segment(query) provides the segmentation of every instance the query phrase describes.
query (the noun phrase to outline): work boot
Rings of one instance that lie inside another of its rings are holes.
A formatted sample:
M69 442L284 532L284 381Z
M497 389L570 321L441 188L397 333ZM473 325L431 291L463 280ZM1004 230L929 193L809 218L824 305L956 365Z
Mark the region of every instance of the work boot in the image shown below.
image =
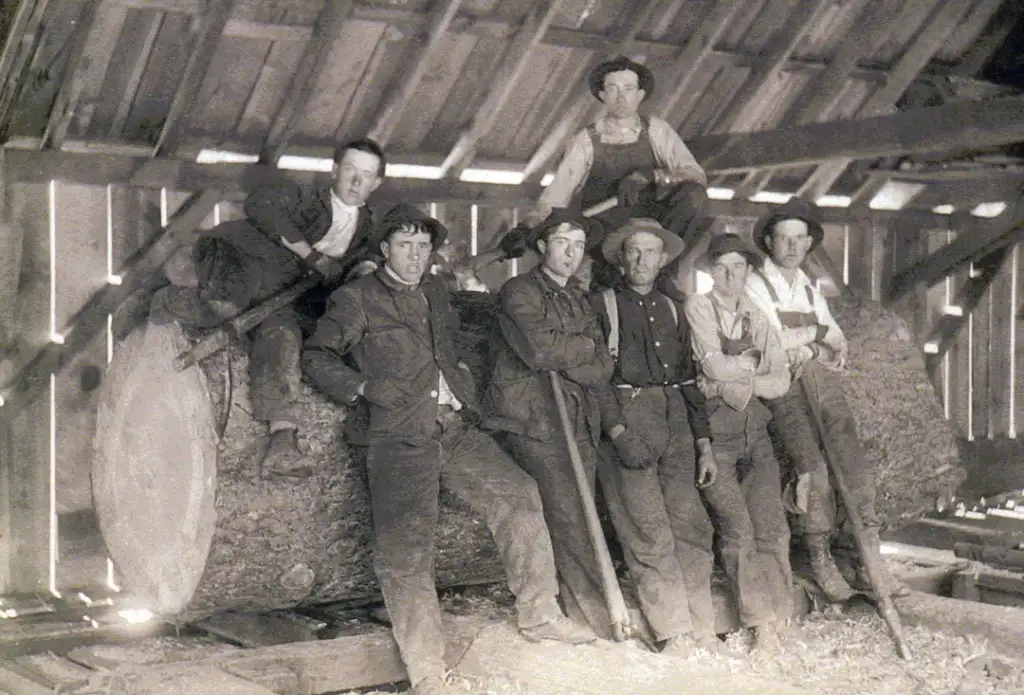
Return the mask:
M881 586L881 591L896 599L910 595L910 588L892 576L885 563L880 550L880 541L877 527L870 527L865 529L864 538L865 544L874 548L876 556L879 560L879 566ZM867 589L874 591L862 560L857 570L857 583Z
M806 544L809 556L812 577L822 590L830 602L841 603L850 599L855 593L841 574L831 554L829 534L819 533L806 535Z
M520 629L520 633L529 642L539 642L543 640L553 640L575 645L589 643L596 640L596 635L587 627L579 625L565 616L558 616L552 620L539 625Z
M272 433L270 444L262 460L260 467L261 475L266 476L270 475L287 477L306 478L313 474L313 463L311 459L300 452L297 443L297 429L282 429Z
M754 638L751 651L766 655L770 655L779 652L781 645L781 640L777 626L774 621L769 621L753 628L753 634Z
M217 327L224 319L202 299L197 288L171 285L157 291L151 301L149 318L151 323L162 325L177 322L183 327L203 329Z

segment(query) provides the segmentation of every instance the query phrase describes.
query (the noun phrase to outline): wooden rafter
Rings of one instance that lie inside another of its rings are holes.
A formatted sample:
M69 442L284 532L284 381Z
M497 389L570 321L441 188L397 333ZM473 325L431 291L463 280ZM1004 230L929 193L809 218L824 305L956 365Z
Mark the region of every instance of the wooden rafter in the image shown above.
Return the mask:
M207 190L192 195L173 216L166 226L151 242L128 261L122 271L121 285L108 284L96 291L70 321L61 343L50 343L43 347L31 358L10 383L3 386L9 407L18 408L28 404L48 386L50 374L58 373L106 327L108 315L113 314L121 304L135 292L146 285L183 241L187 239L222 197L221 191Z
M462 133L442 164L442 177L458 178L464 169L473 159L478 142L490 132L497 120L504 106L512 94L533 53L542 40L551 23L561 10L565 0L554 0L549 3L542 2L534 5L526 19L508 46L501 66L483 103L477 111L469 127Z
M173 97L160 133L154 147L154 155L164 155L173 153L177 149L188 113L199 105L199 92L208 67L211 63L236 0L209 0L205 12L193 17L190 33L192 40L192 51L186 63L182 77Z
M39 43L39 34L38 30L49 0L21 0L4 40L2 53L0 53L0 133L10 117L9 108L19 91L23 70L31 61L31 57Z
M342 26L351 13L353 5L352 0L327 0L317 16L296 71L289 85L288 90L271 124L261 152L261 162L274 164L285 151L304 114L306 106L312 96L317 76L326 63L333 43L339 34Z
M946 41L971 5L973 0L946 0L901 57L886 83L876 91L857 111L857 118L876 116L892 108L906 90ZM816 200L827 193L849 164L851 159L842 159L820 166L801 187L799 194L809 200ZM992 6L993 13L999 0L982 0Z
M986 13L987 7L981 2L964 22L966 35L976 37L973 43L964 53L954 71L957 75L969 77L979 72L1016 26L1024 7L1022 0L1009 0L999 4L999 7L995 13Z
M422 44L407 61L403 61L398 80L390 86L375 114L369 136L385 147L399 124L400 119L413 96L426 70L442 48L444 36L452 22L461 5L461 0L441 0L431 12L426 37Z
M885 185L892 177L892 172L886 171L871 171L865 180L850 196L850 206L867 205L871 200Z
M562 117L553 128L534 153L525 167L524 176L527 181L535 182L541 178L549 161L558 153L590 110L591 105L599 109L585 79L582 84L573 86ZM646 0L639 9L635 11L627 24L620 30L604 54L600 54L590 61L586 73L602 62L628 52L639 32L648 22L660 3L655 0Z

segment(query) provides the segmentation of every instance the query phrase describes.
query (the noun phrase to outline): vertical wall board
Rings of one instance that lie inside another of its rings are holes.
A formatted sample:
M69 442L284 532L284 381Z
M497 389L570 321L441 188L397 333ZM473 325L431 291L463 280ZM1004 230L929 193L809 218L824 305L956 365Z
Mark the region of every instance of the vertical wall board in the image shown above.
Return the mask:
M113 272L118 273L127 261L153 238L160 229L160 190L156 189L117 185L112 185L109 192L111 212Z
M916 343L920 348L928 337L930 326L930 319L928 307L928 299L929 287L920 282L915 288L911 300L913 322L910 324L914 333ZM929 251L929 242L931 234L930 230L922 229L918 232L917 238L913 244L914 262L927 258Z
M879 300L879 283L883 247L882 234L884 230L875 221L869 211L858 210L852 213L853 217L849 231L849 248L850 286L866 299Z
M513 212L511 208L478 207L478 252L482 253L493 248L498 244L502 237L512 226ZM494 263L481 271L478 276L491 292L497 292L509 276L507 263Z
M973 374L971 394L972 404L972 423L974 438L984 438L988 436L990 408L989 369L989 359L990 321L992 306L992 293L989 287L973 313L971 325L972 333L972 364Z
M843 282L842 273L846 263L846 241L847 225L825 224L824 228L825 234L822 244L822 248L840 273L840 277L834 279L838 284ZM821 288L826 297L836 297L841 293L841 289L833 284L827 273L821 272Z
M1013 375L1011 371L1011 351L1013 347L1012 335L1015 328L1015 311L1012 303L1013 281L1013 260L1011 255L1000 269L989 290L989 305L990 311L988 353L988 407L987 434L989 438L1006 437L1010 430L1011 386Z
M1011 273L1015 274L1014 299L1014 367L1013 371L1014 399L1012 412L1014 420L1014 435L1020 437L1018 433L1024 426L1024 314L1022 310L1024 306L1024 248L1019 243L1014 251L1012 258Z
M892 279L900 271L910 266L920 258L920 249L921 229L913 223L887 227L885 235L885 262L882 283L886 296ZM920 343L920 337L916 332L918 327L915 322L915 317L918 299L916 286L914 291L907 293L889 307L898 314L915 333L914 338L915 342Z
M972 376L970 368L970 355L969 351L970 335L968 317L964 316L964 322L954 343L949 350L950 398L951 421L957 434L964 437L972 436L968 428L971 417L971 408L972 404L970 386ZM955 302L957 294L967 279L967 269L964 268L953 274L951 294ZM956 235L955 231L951 236L951 241Z
M924 335L930 335L935 325L941 318L947 302L947 281L943 280L926 290L925 303L926 322ZM927 242L927 252L930 255L947 244L947 229L931 229L926 232ZM933 376L933 385L940 402L944 404L948 396L945 369L941 368L936 370Z

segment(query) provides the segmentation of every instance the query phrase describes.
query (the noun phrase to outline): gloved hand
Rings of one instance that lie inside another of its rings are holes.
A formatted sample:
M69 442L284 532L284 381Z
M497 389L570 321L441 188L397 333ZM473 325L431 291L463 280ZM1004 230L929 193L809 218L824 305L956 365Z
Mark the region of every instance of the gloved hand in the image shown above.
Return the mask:
M614 439L613 443L623 466L629 469L647 469L655 463L657 457L646 441L632 430L628 428Z
M326 281L332 281L340 278L346 268L342 265L338 260L324 254L314 251L314 256L308 260L312 260L311 266L315 272L319 273Z
M499 248L503 252L506 259L516 259L522 257L528 248L526 240L531 230L525 223L519 223L514 227L503 237L499 243Z
M620 182L618 189L618 203L621 208L634 208L644 202L648 202L652 199L655 180L654 171L649 168L635 170Z

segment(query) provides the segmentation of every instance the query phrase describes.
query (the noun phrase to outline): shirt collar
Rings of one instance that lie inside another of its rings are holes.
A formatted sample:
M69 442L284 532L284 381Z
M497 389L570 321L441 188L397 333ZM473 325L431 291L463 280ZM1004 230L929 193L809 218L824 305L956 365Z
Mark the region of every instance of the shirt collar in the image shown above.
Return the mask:
M413 291L421 287L424 283L425 277L419 283L413 284L406 282L385 263L383 266L383 271L380 275L381 279L391 288L403 291Z
M338 196L332 188L330 190L330 194L332 205L335 209L340 209L351 215L356 214L361 206L353 206L346 203Z
M538 265L535 269L536 274L541 278L543 284L549 289L555 291L573 291L578 290L581 284L579 279L574 276L570 277L564 287L560 285L544 271L542 265Z
M754 304L745 291L740 297L735 313L750 314ZM712 302L719 308L725 311L733 311L726 306L717 291L712 289L707 295Z
M625 126L621 126L617 121L612 121L607 118L602 118L597 121L596 128L599 133L603 135L613 136L632 135L638 134L642 129L643 123L638 113L629 125Z
M806 285L813 287L812 283L802 268L798 268L794 285L791 286L782 274L779 268L770 258L766 258L763 263L762 274L776 285L793 289L796 289Z

